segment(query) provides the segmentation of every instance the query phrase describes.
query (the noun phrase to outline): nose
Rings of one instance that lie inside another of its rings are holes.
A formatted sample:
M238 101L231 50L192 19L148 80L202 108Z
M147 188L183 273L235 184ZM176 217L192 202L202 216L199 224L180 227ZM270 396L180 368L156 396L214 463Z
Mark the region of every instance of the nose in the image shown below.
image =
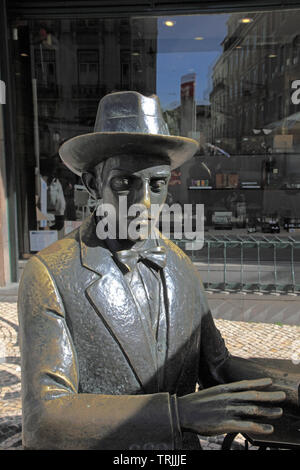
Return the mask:
M143 191L142 195L142 199L141 203L147 208L145 209L150 209L151 205L150 190L149 180L147 179L146 178L143 182L143 184L142 191Z

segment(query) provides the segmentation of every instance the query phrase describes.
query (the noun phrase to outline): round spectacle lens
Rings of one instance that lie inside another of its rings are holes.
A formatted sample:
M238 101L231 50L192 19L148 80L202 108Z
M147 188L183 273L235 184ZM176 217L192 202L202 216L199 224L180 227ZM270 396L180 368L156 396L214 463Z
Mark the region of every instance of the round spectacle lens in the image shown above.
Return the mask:
M112 179L110 184L112 189L117 192L121 191L125 191L130 189L131 183L132 183L130 178L129 177L117 176L113 178Z
M154 192L158 192L162 191L165 187L167 183L167 180L163 178L164 179L152 179L150 183L151 189Z

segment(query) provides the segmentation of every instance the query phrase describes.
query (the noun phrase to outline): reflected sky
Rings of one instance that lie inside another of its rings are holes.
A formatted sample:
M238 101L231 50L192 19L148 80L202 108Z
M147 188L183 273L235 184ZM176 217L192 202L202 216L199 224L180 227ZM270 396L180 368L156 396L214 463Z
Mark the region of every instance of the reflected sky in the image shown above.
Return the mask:
M209 94L211 90L211 83L212 69L217 59L222 54L222 43L227 33L227 26L228 14L212 14L210 15L176 16L172 17L162 17L158 19L157 65L157 93L164 109L172 109L180 104L180 86L181 76L192 72L196 73L196 100L198 104L209 104ZM169 27L164 24L168 20L175 22L173 26ZM194 40L200 36L202 40Z

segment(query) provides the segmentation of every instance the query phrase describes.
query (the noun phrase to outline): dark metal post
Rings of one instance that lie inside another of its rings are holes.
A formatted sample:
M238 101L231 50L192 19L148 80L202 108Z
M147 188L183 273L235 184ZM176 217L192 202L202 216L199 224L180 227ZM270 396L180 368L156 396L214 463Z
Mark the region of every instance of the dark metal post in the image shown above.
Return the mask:
M3 107L5 144L5 157L7 180L7 191L8 211L9 233L10 260L11 282L17 282L17 276L18 244L17 215L17 203L16 170L17 172L16 164L14 138L13 109L13 95L12 84L13 82L10 69L9 34L7 19L7 4L6 0L0 0L0 67L1 79L6 83L6 103Z

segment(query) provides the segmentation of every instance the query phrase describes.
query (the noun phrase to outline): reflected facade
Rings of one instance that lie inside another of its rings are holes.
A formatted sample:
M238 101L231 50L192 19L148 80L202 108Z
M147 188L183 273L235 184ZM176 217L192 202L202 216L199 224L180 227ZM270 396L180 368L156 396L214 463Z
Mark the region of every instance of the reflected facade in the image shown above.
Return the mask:
M253 251L243 252L243 258L258 262L256 240L266 240L273 244L300 240L300 92L300 10L278 11L163 17L98 18L12 21L12 60L16 91L16 140L18 164L19 193L18 198L19 248L21 256L33 253L30 237L30 231L57 231L58 238L74 228L94 209L94 203L84 189L80 180L61 163L57 151L62 142L76 135L92 132L99 100L107 93L124 90L135 90L145 95L158 94L171 134L191 137L199 141L200 149L193 159L172 174L167 202L183 204L204 204L206 240L220 242L222 251L227 240L235 240L237 244L230 257L240 263L243 241L254 240ZM209 252L209 242L202 251L192 255L194 261L205 262L221 258L217 247ZM282 249L275 258L290 263L291 255ZM266 250L266 262L274 262L274 250ZM293 251L293 262L298 259L298 250ZM60 202L54 203L54 192ZM296 285L295 274L290 283Z

